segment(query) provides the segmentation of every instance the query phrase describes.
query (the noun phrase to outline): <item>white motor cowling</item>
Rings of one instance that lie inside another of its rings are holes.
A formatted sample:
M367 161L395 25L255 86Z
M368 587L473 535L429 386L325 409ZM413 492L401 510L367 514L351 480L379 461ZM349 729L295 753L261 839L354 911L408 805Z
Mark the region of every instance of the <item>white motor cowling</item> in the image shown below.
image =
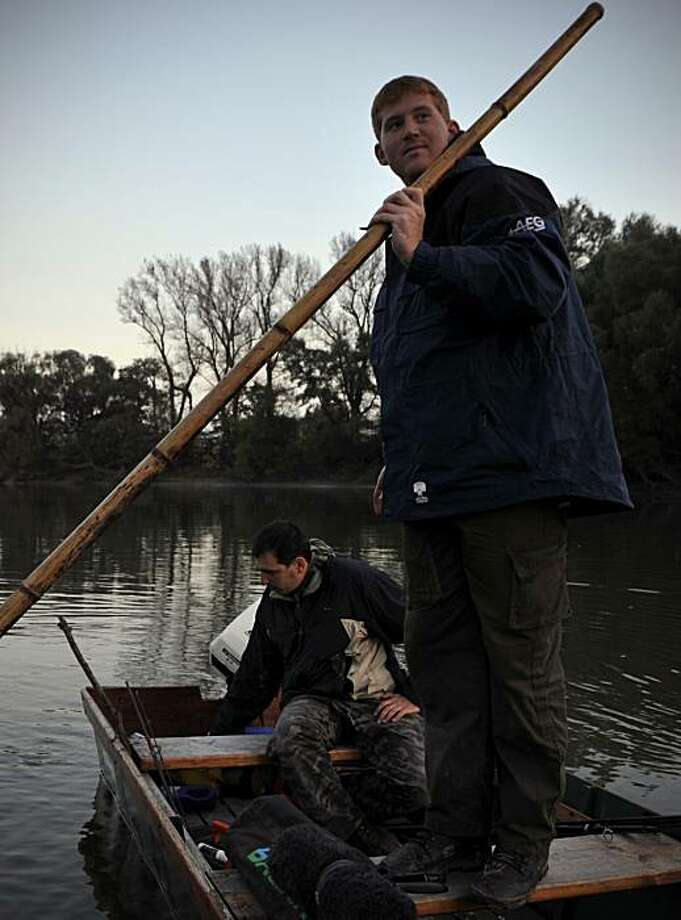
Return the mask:
M261 599L257 599L234 618L217 637L211 641L209 648L210 664L214 667L229 680L236 672L238 668L252 629L256 611Z

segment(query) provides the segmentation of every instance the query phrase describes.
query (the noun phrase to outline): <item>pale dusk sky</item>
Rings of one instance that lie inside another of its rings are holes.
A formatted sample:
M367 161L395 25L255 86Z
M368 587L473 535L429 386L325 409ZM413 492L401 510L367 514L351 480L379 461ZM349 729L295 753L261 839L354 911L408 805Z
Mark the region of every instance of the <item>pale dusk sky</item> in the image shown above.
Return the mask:
M181 254L195 259L252 243L280 243L291 251L313 255L327 268L329 239L342 230L356 232L399 181L375 162L368 111L374 94L386 80L402 73L426 74L444 89L458 122L466 128L541 54L587 5L579 0L517 0L511 3L432 0L428 3L368 2L194 0L0 0L0 109L3 141L0 151L0 351L41 351L66 348L109 356L119 366L148 353L136 330L120 321L115 307L118 288L148 257ZM619 221L629 213L648 211L661 222L681 226L681 124L678 99L681 71L681 3L677 0L609 0L604 18L484 143L491 159L541 175L561 203L578 194Z

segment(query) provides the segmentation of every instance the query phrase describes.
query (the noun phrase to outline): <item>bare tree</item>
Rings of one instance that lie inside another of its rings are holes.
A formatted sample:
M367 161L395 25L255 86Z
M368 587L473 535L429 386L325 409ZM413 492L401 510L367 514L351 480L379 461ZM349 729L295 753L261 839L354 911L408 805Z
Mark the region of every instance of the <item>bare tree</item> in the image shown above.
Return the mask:
M230 370L253 344L255 324L253 314L254 289L247 254L243 250L236 253L219 253L217 259L203 258L195 272L197 316L201 332L201 352L204 371L212 382L217 382ZM214 425L219 432L218 457L221 466L230 465L233 460L234 442L234 422L240 415L243 395L238 392L220 413Z
M166 379L168 394L168 412L170 424L174 425L192 404L192 387L200 368L200 332L196 324L195 270L188 259L180 256L167 259L155 258L145 261L137 276L126 281L119 291L117 306L123 321L138 326L154 349L162 365Z
M291 254L279 244L263 247L258 244L253 244L245 250L248 257L254 292L253 309L256 326L259 333L263 334L269 330L282 312L282 300L284 293L284 280L286 271L291 261ZM275 414L276 393L274 385L274 372L280 356L274 355L265 364L264 413L269 419Z
M373 308L384 274L382 254L376 253L369 258L318 313L314 321L323 342L331 355L334 381L351 420L356 421L368 414L376 404L377 393L370 362L370 343ZM331 239L331 253L334 260L338 260L357 242L351 234L343 233Z
M202 360L212 379L217 382L234 366L243 354L252 345L254 332L253 304L254 290L246 253L242 250L235 254L220 252L216 260L204 257L195 273L197 315L201 332Z
M318 277L319 269L315 261L307 256L293 255L279 244L263 247L258 244L253 244L242 250L248 261L253 287L253 313L256 330L261 334L266 333L291 304L298 300ZM275 373L280 357L278 353L265 364L265 382L262 394L262 409L267 418L273 418L277 397L277 388L275 384Z

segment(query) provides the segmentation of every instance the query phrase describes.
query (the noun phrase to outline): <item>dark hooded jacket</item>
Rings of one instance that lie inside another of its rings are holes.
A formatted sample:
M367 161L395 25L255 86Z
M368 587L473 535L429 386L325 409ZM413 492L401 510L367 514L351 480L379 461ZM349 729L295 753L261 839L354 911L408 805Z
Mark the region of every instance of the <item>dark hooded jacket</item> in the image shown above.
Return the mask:
M385 460L384 513L387 518L408 521L489 510L530 500L555 498L563 500L569 514L631 507L623 476L601 367L561 238L559 209L543 182L533 176L491 163L479 152L463 159L427 200L424 236L407 271L386 245L386 278L375 305L372 358L380 393Z
M304 695L327 699L377 699L385 692L396 691L415 699L407 674L398 663L392 645L403 641L404 603L401 589L389 576L363 561L336 557L331 548L319 540L311 539L312 559L308 577L303 585L292 594L283 594L268 586L264 592L240 666L220 707L213 734L236 734L265 709L281 687L283 707L296 696Z

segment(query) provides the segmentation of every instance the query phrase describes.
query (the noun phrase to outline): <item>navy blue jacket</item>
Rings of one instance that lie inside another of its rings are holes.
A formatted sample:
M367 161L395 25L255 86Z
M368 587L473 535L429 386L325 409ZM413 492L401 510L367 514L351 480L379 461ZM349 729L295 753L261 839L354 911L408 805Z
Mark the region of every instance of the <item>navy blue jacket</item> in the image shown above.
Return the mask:
M561 237L559 209L543 182L533 176L491 163L481 154L465 157L427 200L424 236L407 271L386 244L386 278L375 307L371 356L380 392L385 461L384 516L407 521L489 510L529 500L559 497L573 514L631 507L618 453L603 374Z

